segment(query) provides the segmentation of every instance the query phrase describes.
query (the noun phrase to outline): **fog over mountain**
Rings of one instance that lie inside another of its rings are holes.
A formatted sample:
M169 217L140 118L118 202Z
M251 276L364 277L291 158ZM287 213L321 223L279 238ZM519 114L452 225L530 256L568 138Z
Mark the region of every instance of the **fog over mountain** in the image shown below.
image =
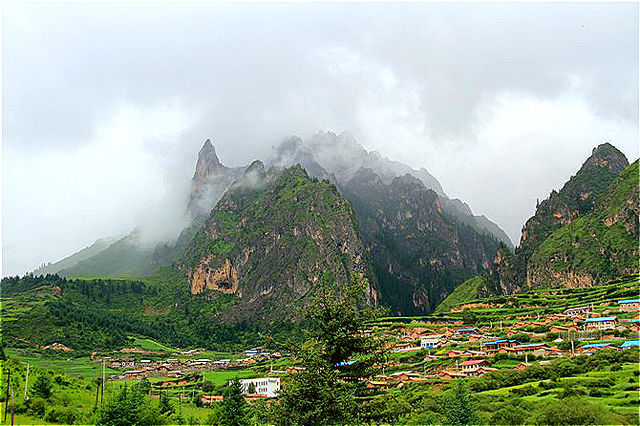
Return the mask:
M609 140L633 162L638 156L638 4L606 4L353 4L85 3L13 3L2 4L2 220L2 276L26 272L45 262L56 261L104 237L123 236L142 224L141 241L150 244L175 237L183 225L197 154L205 139L210 138L223 165L248 166L254 159L267 159L279 143L294 134L305 140L322 130L349 134L366 149L434 175L448 196L466 201L476 215L485 215L502 227L516 244L524 221L534 213L536 203L572 175L595 146Z

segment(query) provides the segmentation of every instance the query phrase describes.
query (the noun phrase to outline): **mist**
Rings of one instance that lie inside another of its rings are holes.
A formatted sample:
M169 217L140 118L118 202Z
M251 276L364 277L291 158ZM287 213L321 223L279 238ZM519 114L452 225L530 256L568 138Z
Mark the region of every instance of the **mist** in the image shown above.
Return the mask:
M423 167L438 179L447 195L467 202L475 214L483 214L501 226L517 245L523 223L534 211L535 205L574 174L596 145L610 141L633 161L638 158L638 5L634 3L362 4L311 3L307 4L143 3L10 3L2 4L2 276L21 274L45 262L56 261L104 237L125 235L141 225L145 244L173 239L184 224L187 199L198 151L205 140L210 137L223 164L230 166L247 165L256 159L266 160L273 146L292 134L306 139L320 130L349 133L366 148L419 169Z

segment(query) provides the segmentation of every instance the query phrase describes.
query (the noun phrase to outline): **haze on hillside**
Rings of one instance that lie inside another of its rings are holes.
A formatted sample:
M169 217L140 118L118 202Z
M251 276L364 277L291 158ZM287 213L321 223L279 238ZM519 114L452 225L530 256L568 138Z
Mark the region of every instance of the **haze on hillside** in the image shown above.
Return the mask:
M2 4L3 104L3 276L26 272L45 262L58 260L97 240L126 234L143 224L151 241L172 239L184 224L185 208L198 150L210 137L223 164L237 166L268 157L272 148L293 133L306 139L320 130L350 133L363 147L433 174L450 197L460 199L501 226L517 244L522 225L533 212L537 203L569 178L596 145L609 140L633 162L638 156L638 4L291 4L50 3Z

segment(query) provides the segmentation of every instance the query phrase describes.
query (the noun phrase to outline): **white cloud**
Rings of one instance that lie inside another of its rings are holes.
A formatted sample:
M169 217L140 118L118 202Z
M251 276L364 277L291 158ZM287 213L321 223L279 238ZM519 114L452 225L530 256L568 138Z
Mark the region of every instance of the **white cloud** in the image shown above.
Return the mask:
M170 104L144 109L128 106L123 107L96 131L96 136L87 144L72 151L51 150L34 155L22 153L11 145L4 148L3 189L3 260L6 273L24 272L42 262L51 261L82 248L100 237L120 235L140 225L152 230L154 236L169 237L176 231L175 226L182 219L184 199L174 205L175 200L186 193L171 194L166 191L175 186L166 183L167 171L164 166L172 163L171 159L159 158L157 153L167 152L166 147L175 143L179 134L193 124L195 115ZM162 227L158 226L157 215L162 215Z

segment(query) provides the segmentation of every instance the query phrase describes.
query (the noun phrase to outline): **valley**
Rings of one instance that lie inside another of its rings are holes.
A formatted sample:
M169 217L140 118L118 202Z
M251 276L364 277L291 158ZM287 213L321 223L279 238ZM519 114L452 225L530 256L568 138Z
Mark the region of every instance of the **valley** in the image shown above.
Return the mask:
M0 390L4 424L12 424L3 414L11 413L14 423L111 424L124 403L135 424L228 424L229 410L241 410L247 424L284 424L295 411L298 425L325 422L322 409L314 415L317 401L340 407L326 423L427 424L637 424L639 399L640 285L638 266L638 160L629 165L625 156L610 144L600 144L567 183L536 206L536 212L524 225L520 244L514 249L506 234L485 216L475 216L465 202L449 199L433 176L365 150L348 136L325 132L304 141L299 138L286 139L267 162L256 160L245 168L222 165L210 140L200 150L185 215L190 219L176 240L149 247L139 244L146 230L143 225L122 238L102 239L90 247L26 275L3 278L0 284L3 384ZM331 155L338 148L349 155Z
M522 416L526 413L542 412L549 403L566 403L577 397L590 407L596 407L617 423L637 425L639 392L638 384L640 277L624 277L603 286L572 289L538 289L507 297L488 297L452 303L432 315L413 317L382 317L368 324L363 332L384 340L388 352L380 373L367 379L366 386L396 399L388 420L406 424L444 419L446 410L435 401L454 391L455 382L466 381L478 403L477 414L484 424L503 424L506 416ZM228 382L235 379L270 378L278 383L298 373L300 368L288 353L267 336L245 346L235 341L226 351L172 346L173 339L126 335L123 348L106 350L103 345L75 350L60 342L38 347L7 335L3 315L3 373L11 373L11 383L20 391L13 401L16 424L86 423L91 421L96 403L96 388L101 389L103 373L105 378L104 399L113 396L125 384L148 382L150 398L167 397L174 408L173 423L210 424L212 414L221 403L223 391ZM52 390L45 409L33 404L40 399L29 391L30 399L26 400L22 391L33 387L39 376L50 377ZM266 407L274 401L265 395L249 393L245 396L255 422L269 421ZM39 307L37 298L4 294L1 307L18 313ZM601 326L593 319L608 317L616 320ZM24 291L42 295L46 289L41 286Z

